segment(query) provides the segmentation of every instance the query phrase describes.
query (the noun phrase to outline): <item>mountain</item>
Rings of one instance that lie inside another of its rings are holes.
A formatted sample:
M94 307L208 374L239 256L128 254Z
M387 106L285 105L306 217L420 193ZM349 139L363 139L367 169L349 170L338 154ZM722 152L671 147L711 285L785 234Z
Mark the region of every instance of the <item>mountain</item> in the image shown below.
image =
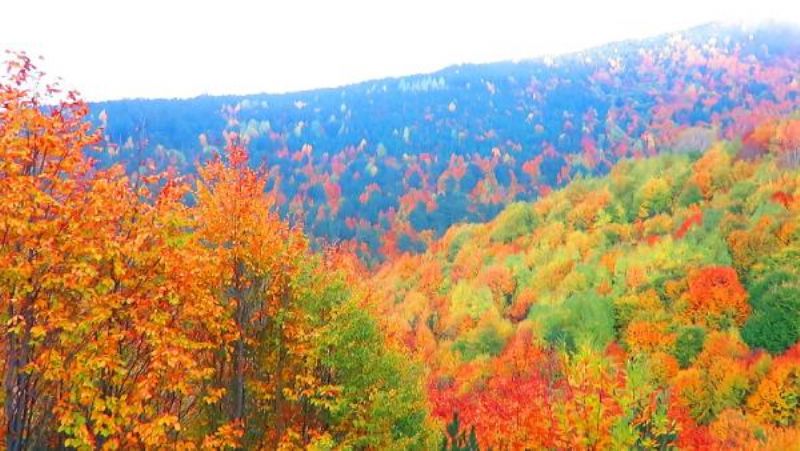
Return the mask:
M676 36L616 45L551 60L447 69L440 74L295 95L240 99L220 109L225 122L218 132L190 122L164 122L173 133L155 135L159 122L135 119L127 132L118 132L119 111L95 106L93 123L82 99L51 84L26 53L11 53L0 80L0 298L4 410L0 410L0 438L9 450L75 447L83 449L796 449L800 440L800 123L794 30L780 27L746 30L709 26ZM198 152L157 143L198 132ZM328 151L314 136L359 141ZM181 102L139 102L169 115ZM325 238L349 240L349 245L327 245Z
M800 272L797 263L800 253L800 119L767 122L755 129L761 140L711 143L702 154L667 153L653 158L620 161L606 177L579 179L535 202L510 204L492 222L455 225L423 255L404 255L381 268L371 281L384 328L428 367L428 393L433 413L443 424L457 415L462 432L472 428L482 449L796 449L800 433Z
M247 142L255 162L269 171L274 188L281 193L281 212L287 217L301 219L312 236L353 243L363 255L372 259L423 250L451 225L463 221L486 221L512 201L531 199L582 174L604 174L619 158L653 155L667 147L697 151L715 139L743 135L760 119L788 114L800 105L800 29L775 23L751 29L713 24L674 34L638 41L620 42L572 54L519 62L455 66L430 74L378 80L343 87L277 95L206 97L184 100L125 100L92 104L96 120L107 119L107 135L114 148L112 160L125 162L132 173L171 166L181 172L192 171L197 162L206 160L223 146L228 133L235 132Z

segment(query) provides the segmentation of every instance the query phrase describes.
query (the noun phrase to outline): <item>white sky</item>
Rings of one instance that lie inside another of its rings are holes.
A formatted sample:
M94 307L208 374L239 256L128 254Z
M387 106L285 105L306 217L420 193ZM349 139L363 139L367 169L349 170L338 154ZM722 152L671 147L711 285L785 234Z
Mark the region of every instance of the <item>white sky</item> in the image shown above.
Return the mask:
M454 0L308 0L262 1L116 0L92 1L1 0L0 48L23 49L46 58L42 67L51 74L61 76L69 87L77 88L90 100L136 97L184 97L202 94L236 94L289 91L338 85L376 78L432 71L455 63L497 61L573 51L611 41L674 31L710 21L755 21L773 18L800 23L800 0L665 0L585 0L486 1Z

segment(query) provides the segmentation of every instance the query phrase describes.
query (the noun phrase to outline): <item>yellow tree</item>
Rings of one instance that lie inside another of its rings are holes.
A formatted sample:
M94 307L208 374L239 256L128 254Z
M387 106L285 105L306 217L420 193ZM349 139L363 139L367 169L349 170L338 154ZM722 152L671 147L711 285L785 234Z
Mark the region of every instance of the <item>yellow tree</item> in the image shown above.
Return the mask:
M248 167L248 154L235 134L230 134L224 159L219 157L198 169L195 215L198 236L213 253L217 266L215 282L221 302L235 324L235 336L231 349L224 348L218 363L217 385L227 393L217 419L252 432L257 429L246 424L248 408L256 408L256 404L269 399L269 410L276 415L270 419L275 438L280 438L286 425L282 414L286 401L284 392L290 378L290 340L298 335L297 327L300 316L292 302L292 281L298 270L298 262L307 249L307 243L301 232L290 228L275 212L275 197L265 191L266 176Z
M47 85L43 89L36 88L43 76L25 53L10 58L6 79L0 81L0 196L3 200L0 205L0 301L4 318L2 334L4 348L4 411L6 445L9 450L23 449L41 429L42 425L51 421L50 413L55 403L54 393L40 373L31 369L44 347L33 343L48 334L45 325L51 300L52 272L63 267L63 258L58 248L69 238L64 232L70 225L68 203L82 197L85 191L84 182L91 165L83 153L84 148L97 142L98 138L83 121L86 109L73 92L56 98L57 86Z
M183 442L180 424L192 416L213 372L211 352L225 340L226 320L209 284L211 256L187 231L191 226L181 199L186 188L176 181L151 177L152 189L131 183L119 167L98 171L84 150L98 141L85 119L87 107L72 93L52 107L57 88L50 86L41 93L33 88L41 75L23 54L11 63L10 82L2 85L0 115L0 198L0 225L3 237L0 243L0 300L6 319L3 337L5 347L4 410L7 449L23 449L64 445L80 447L152 447Z

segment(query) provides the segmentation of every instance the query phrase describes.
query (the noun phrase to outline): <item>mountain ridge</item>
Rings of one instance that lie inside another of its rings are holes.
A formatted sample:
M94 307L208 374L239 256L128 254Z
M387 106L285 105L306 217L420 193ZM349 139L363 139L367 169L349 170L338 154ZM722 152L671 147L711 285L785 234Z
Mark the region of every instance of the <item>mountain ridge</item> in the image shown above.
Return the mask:
M778 25L751 30L715 24L640 41L624 41L557 58L490 64L453 66L428 75L384 79L337 88L278 95L202 97L189 101L150 100L94 104L95 117L105 112L107 137L115 148L108 163L123 162L132 174L145 166L191 173L196 165L219 152L231 132L243 137L257 164L270 172L284 217L301 218L308 231L319 239L350 242L368 259L387 257L400 252L421 250L453 222L487 220L513 200L531 199L579 174L604 173L621 157L651 155L682 140L682 146L695 146L711 139L741 136L766 116L782 116L800 107L800 43L785 37L799 35L797 27Z
M98 106L110 103L134 101L187 101L210 98L219 99L242 100L249 97L260 97L302 95L320 91L333 91L363 85L394 81L399 81L406 78L422 77L438 75L464 67L509 65L538 62L549 59L564 59L572 57L578 57L605 49L625 44L646 43L655 41L672 36L685 34L692 35L702 32L707 33L717 33L721 31L759 31L769 28L781 28L791 30L800 35L800 28L796 23L768 20L750 24L739 22L727 22L713 21L686 28L639 38L627 38L590 46L577 50L560 53L556 52L518 58L494 60L483 62L467 62L450 64L434 70L372 78L331 86L324 86L306 89L282 91L265 91L236 94L218 94L204 93L183 97L124 97L109 99L104 99L88 102L91 105Z

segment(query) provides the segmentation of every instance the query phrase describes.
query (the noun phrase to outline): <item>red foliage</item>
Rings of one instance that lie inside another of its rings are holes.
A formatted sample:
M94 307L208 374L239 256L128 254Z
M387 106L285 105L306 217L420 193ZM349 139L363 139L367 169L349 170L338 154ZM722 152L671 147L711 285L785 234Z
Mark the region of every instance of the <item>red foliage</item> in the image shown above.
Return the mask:
M598 153L596 145L594 140L589 135L584 135L581 140L581 145L583 152L584 162L588 168L592 169L595 168L598 162Z
M649 235L645 238L645 242L650 246L655 245L659 241L661 237L658 235L652 234L654 235Z
M429 395L433 405L433 414L443 421L450 420L454 412L458 412L464 427L474 426L481 446L486 447L490 446L505 449L530 449L553 448L558 443L552 409L554 402L553 395L556 391L548 370L553 368L554 358L533 345L530 330L520 330L502 354L491 362L489 375L483 378L475 365L464 365L455 377L433 377L429 386Z
M534 180L539 176L540 172L540 167L543 160L543 155L539 155L534 158L525 162L522 166L522 170L530 177Z
M788 209L795 199L793 195L789 193L782 191L776 191L770 198L772 201L781 205Z
M683 238L694 225L701 226L703 221L703 213L698 208L695 213L689 216L681 225L675 233L675 237L679 239Z
M689 276L689 283L688 298L691 310L695 317L703 320L711 318L718 318L724 316L729 316L739 325L743 324L750 312L750 307L747 301L747 292L740 282L736 272L732 267L713 266L702 269Z
M707 450L712 449L714 444L707 427L698 425L694 420L691 415L688 408L683 404L677 396L672 395L669 399L667 413L668 417L677 423L680 432L678 436L676 444L679 449L696 450Z
M326 180L324 184L324 188L328 201L332 211L332 215L335 216L338 211L340 205L341 197L341 187L336 183L329 180Z

